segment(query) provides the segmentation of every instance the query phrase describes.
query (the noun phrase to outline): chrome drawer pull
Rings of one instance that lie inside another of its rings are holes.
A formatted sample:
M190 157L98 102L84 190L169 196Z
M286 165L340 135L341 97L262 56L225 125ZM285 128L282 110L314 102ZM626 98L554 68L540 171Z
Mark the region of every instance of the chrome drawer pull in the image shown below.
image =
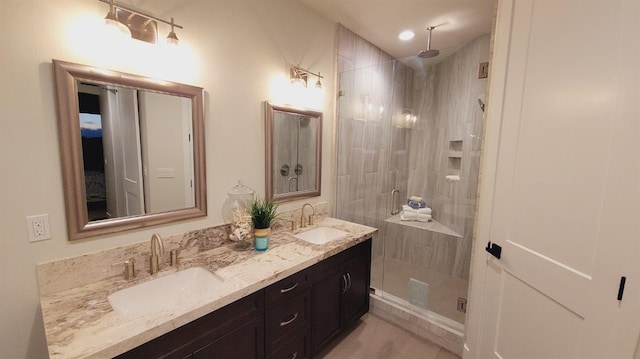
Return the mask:
M296 320L298 316L298 312L296 312L293 317L293 318L287 321L283 322L280 323L281 328L282 327L287 325L291 323Z
M293 354L291 358L292 359L296 359L297 357L298 352L297 352L293 353Z
M297 281L294 285L288 288L282 289L280 291L281 294L286 293L293 290L298 286L298 282Z

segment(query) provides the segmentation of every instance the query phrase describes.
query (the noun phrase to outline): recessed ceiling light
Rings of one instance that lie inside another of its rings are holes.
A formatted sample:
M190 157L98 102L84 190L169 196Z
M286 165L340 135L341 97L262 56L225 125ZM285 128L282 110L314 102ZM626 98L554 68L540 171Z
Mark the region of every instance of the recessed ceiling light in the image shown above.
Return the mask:
M405 30L399 34L399 39L406 41L410 40L415 36L415 32L414 32L410 30Z

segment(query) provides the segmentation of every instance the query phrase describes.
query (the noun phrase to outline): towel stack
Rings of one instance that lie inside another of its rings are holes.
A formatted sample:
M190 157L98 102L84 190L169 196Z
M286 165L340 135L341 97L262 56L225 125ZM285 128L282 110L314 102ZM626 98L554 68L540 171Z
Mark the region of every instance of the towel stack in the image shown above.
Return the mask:
M416 196L412 196L407 200L407 204L402 206L403 210L401 214L401 221L414 221L427 222L432 220L432 212L431 208L427 207L426 202L420 197Z

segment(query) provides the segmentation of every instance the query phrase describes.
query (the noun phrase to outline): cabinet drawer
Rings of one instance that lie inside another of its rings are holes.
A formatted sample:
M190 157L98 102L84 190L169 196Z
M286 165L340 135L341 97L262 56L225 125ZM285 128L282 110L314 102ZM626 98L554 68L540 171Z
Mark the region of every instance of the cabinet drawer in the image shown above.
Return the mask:
M265 348L267 353L280 346L291 336L307 330L310 316L311 300L311 291L308 289L297 296L284 301L266 313L265 318Z
M306 359L310 358L310 336L307 330L304 332L286 340L282 345L266 357L269 359Z
M311 286L311 269L306 269L302 271L292 275L271 285L265 289L265 305L267 309L271 308L278 304L279 302L295 296L304 291Z
M371 247L371 238L354 246L327 258L312 267L313 269L313 281L316 282L344 270L344 266L347 261L353 258L363 255L370 255Z

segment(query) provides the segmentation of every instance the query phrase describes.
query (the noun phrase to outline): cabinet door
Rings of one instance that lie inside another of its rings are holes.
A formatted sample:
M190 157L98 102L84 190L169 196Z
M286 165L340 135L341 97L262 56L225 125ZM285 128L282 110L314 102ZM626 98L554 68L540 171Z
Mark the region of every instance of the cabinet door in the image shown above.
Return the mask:
M264 339L263 316L259 316L248 323L229 333L212 343L198 350L193 353L193 359L254 359L260 359L264 358Z
M312 356L314 356L330 341L340 332L341 324L340 310L341 292L345 287L345 283L342 272L338 272L319 281L314 283L312 291Z
M347 285L347 289L342 296L342 327L348 326L359 319L362 315L368 311L369 307L370 266L369 258L363 251L359 256L353 259L347 264L347 268L345 273Z

